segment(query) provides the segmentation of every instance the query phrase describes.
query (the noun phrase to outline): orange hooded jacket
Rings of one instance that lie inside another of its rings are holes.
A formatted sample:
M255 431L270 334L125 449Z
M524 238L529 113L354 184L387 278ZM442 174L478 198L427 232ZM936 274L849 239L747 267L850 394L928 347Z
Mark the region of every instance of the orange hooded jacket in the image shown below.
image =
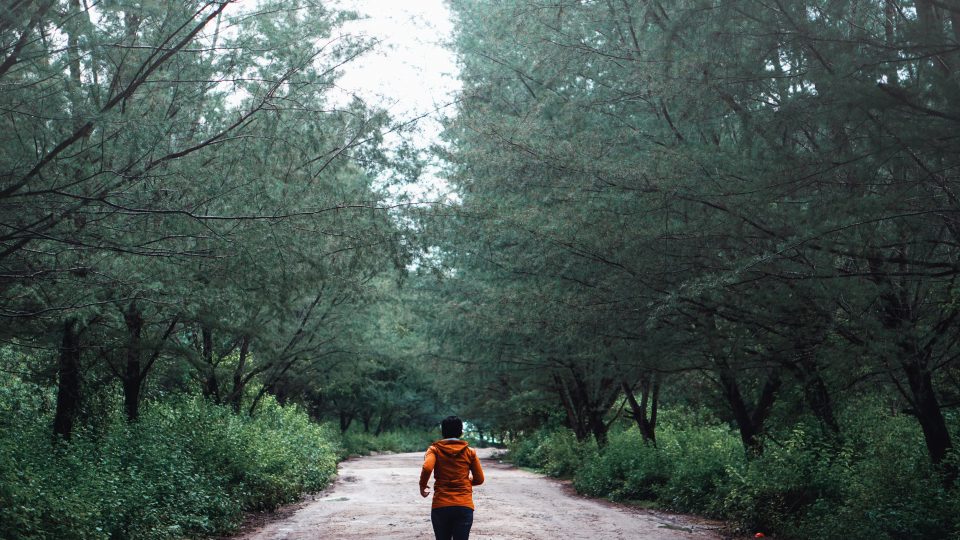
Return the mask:
M459 506L474 509L472 494L472 486L484 483L484 475L476 453L465 441L457 439L444 439L434 443L426 452L420 478L420 489L425 490L432 472L435 478L432 508Z

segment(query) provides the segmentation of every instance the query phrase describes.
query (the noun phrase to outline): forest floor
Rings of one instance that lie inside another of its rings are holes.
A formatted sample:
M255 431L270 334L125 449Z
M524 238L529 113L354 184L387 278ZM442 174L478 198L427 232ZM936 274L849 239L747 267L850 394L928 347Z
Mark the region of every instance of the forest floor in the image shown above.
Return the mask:
M603 539L659 540L676 539L722 539L722 523L697 518L642 509L578 496L567 483L517 468L497 460L491 448L479 451L487 482L474 488L476 510L471 538L490 540ZM354 458L341 462L337 479L331 487L307 500L251 522L236 539L248 540L345 539L433 539L430 517L430 498L420 498L417 485L423 453L404 453Z

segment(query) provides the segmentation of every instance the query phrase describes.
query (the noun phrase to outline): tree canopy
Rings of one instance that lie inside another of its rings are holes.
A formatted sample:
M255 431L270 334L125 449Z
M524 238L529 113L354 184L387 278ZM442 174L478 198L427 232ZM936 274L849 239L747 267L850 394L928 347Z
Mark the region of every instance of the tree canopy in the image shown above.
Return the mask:
M55 446L117 414L135 427L143 404L187 394L250 421L267 402L293 403L344 433L432 427L445 414L460 412L472 433L498 442L536 440L538 429L563 429L555 447L596 450L592 465L633 462L607 447L613 438L637 457L658 447L658 419L681 412L694 423L708 416L731 428L745 463L798 443L828 466L849 458L847 441L864 439L854 412L871 409L922 456L948 507L956 498L960 384L960 5L956 0L674 0L450 0L462 88L430 153L409 136L417 121L391 117L382 104L344 98L336 84L344 68L376 48L376 41L343 31L357 15L315 0L175 1L14 0L0 9L0 374L45 396ZM453 194L444 204L402 199L389 183L416 182L433 165ZM802 506L830 491L805 485L781 497ZM635 429L640 447L622 442Z
M533 411L544 398L566 411L564 421L581 437L605 438L606 423L622 397L639 424L650 429L657 399L713 405L736 425L748 450L761 453L771 415L802 410L816 417L826 433L837 435L836 406L876 391L919 422L931 461L941 463L955 445L944 412L956 404L958 229L957 170L958 8L933 2L858 1L793 4L739 1L725 2L454 2L464 91L457 113L447 126L449 172L464 201L454 221L435 220L439 241L449 255L446 306L475 374L515 398L527 395Z

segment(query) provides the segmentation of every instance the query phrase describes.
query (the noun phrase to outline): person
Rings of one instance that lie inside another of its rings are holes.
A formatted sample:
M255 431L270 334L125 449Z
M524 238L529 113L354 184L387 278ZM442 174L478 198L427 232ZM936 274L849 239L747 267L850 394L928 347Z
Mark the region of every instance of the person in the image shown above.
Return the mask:
M433 496L431 512L431 519L436 540L468 540L473 521L474 507L472 494L473 487L484 483L484 477L480 462L475 450L468 447L468 443L460 439L463 432L463 422L456 416L450 416L441 421L441 431L443 439L432 444L426 452L421 472L419 484L421 496L425 498L430 495L428 483L432 472L434 477Z

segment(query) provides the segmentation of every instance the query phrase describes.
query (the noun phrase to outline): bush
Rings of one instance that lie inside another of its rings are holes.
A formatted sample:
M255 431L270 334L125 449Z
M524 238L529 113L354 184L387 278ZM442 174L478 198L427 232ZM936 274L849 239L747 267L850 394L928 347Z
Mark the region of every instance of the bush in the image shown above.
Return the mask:
M398 429L391 431L383 432L378 436L371 433L365 433L361 431L349 430L341 436L342 443L343 457L350 455L368 455L374 452L413 452L424 451L439 438L434 432L424 430L406 429Z
M539 430L532 433L522 436L511 441L508 447L508 451L507 458L517 466L537 469L541 469L545 464L542 453L538 452L539 447L542 445L549 432L545 430Z
M582 493L622 501L650 500L658 502L660 506L674 510L719 515L724 513L717 503L717 493L729 475L729 470L743 466L743 451L738 439L726 426L714 425L695 427L684 424L662 423L658 433L658 447L646 444L635 427L612 433L604 450L577 471L573 486Z
M726 514L719 495L726 488L725 484L731 472L741 469L745 464L744 450L738 435L725 425L709 424L679 429L668 426L658 438L663 461L671 465L669 477L658 493L659 502L671 510L686 512L696 512L712 516L721 516Z
M584 442L578 442L572 432L568 430L538 431L532 437L522 438L509 448L509 459L519 466L535 468L555 477L571 477L579 470L583 463L594 458L596 454L596 446L592 441Z
M26 410L21 404L30 402L26 385L13 392L9 383L0 396L0 412L5 413L0 438L0 538L176 538L224 533L238 526L244 510L271 508L325 486L336 472L336 436L310 421L305 413L294 407L282 407L268 399L254 418L240 416L196 397L146 405L138 422L129 426L121 417L112 417L103 433L92 434L79 431L70 442L50 440L50 413Z
M944 488L941 478L929 463L916 422L912 418L882 415L865 408L848 418L845 442L836 446L824 444L812 429L796 428L781 445L769 447L763 457L752 462L742 473L731 478L725 504L729 517L749 527L779 532L784 538L813 538L862 540L883 538L902 539L928 539L957 538L960 531L960 494Z
M644 444L635 428L610 434L608 445L594 459L587 462L577 471L574 480L574 486L577 491L587 495L609 498L616 501L656 500L659 489L669 480L669 465L664 458L663 454L651 445Z
M517 465L536 468L554 475L572 475L574 487L583 494L621 501L649 501L662 508L723 518L748 531L762 531L786 539L960 539L960 488L947 489L926 455L922 436L914 418L890 415L882 407L865 404L852 409L843 422L843 440L825 437L813 423L798 422L790 432L776 434L761 457L747 461L740 439L732 429L699 413L688 411L664 411L657 435L658 447L643 443L636 427L613 429L607 445L599 452L592 445L577 443L570 432L546 430L533 433L512 444L510 456Z

